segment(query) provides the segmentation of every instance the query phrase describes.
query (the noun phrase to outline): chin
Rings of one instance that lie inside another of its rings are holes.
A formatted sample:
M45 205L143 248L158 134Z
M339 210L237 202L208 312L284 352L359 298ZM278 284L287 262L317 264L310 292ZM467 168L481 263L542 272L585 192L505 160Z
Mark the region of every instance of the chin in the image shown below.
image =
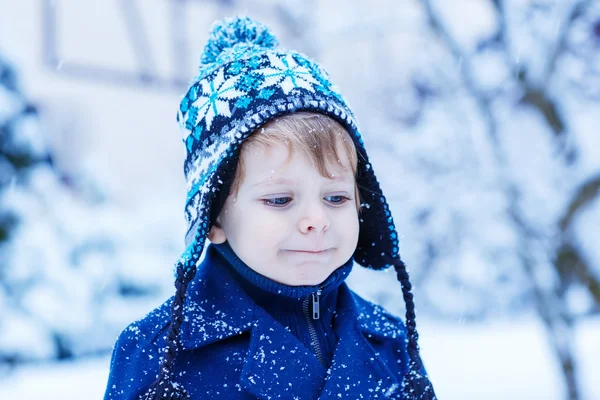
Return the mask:
M326 280L330 274L320 276L322 275L316 276L318 275L308 276L304 275L292 277L287 277L285 283L290 286L316 286L320 284Z

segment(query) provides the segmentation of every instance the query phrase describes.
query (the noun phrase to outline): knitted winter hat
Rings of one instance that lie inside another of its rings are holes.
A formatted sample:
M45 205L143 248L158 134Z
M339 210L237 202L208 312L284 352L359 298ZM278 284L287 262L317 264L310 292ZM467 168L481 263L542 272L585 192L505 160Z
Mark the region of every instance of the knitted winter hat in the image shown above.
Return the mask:
M325 71L303 54L277 49L277 39L266 26L247 18L238 18L215 23L201 60L200 73L181 102L178 119L183 129L187 153L184 170L187 181L186 219L188 226L185 245L189 246L197 239L203 240L209 230L211 205L215 196L231 169L225 166L236 164L242 142L256 129L276 116L296 111L311 111L327 115L341 123L353 137L359 155L358 182L365 205L361 213L359 241L353 258L361 265L375 269L388 268L398 257L399 241L389 209L371 167L353 114L329 79Z
M171 380L187 285L192 280L214 216L228 192L243 142L259 127L277 116L298 111L308 111L328 115L346 128L353 140L358 154L357 181L363 203L359 221L360 227L358 243L353 257L356 262L365 267L379 270L394 266L402 286L406 307L406 324L408 332L408 349L411 360L411 370L403 384L407 398L435 399L431 384L423 374L418 349L413 300L407 271L399 255L399 240L388 205L370 164L354 115L323 69L305 55L279 48L277 39L268 27L247 17L237 17L215 22L202 56L199 74L192 82L181 103L177 118L183 131L183 140L187 150L184 171L187 182L187 195L185 214L188 227L186 235L186 249L177 265L176 295L172 308L173 315L168 337L172 343L165 350L160 376L147 394L147 398L185 398L185 390Z

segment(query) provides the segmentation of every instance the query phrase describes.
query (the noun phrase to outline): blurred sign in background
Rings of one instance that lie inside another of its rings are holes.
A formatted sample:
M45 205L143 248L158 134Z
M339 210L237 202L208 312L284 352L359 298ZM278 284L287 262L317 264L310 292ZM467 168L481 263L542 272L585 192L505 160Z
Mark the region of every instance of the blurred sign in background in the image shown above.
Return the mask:
M600 397L600 175L600 2L591 0L408 0L396 1L138 0L83 1L65 0L0 0L0 397L35 397L29 382L54 382L55 387L43 392L45 398L94 397L101 397L108 371L108 357L118 332L172 295L172 266L183 249L185 188L183 176L184 148L175 118L178 103L194 75L213 20L245 13L270 25L285 47L303 51L324 65L357 114L377 175L391 204L415 290L424 359L440 398L499 398L589 399ZM401 291L393 273L375 273L356 268L349 280L355 291L403 315ZM63 385L77 370L86 372L79 385Z

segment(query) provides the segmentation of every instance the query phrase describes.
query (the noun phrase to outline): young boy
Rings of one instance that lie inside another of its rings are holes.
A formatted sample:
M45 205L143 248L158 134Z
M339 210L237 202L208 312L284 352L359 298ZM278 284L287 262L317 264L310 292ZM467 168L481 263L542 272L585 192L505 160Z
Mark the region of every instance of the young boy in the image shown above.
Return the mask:
M248 18L240 17L215 23L201 60L201 70L181 103L178 118L183 128L187 154L184 169L188 183L186 250L176 266L176 295L156 310L124 330L115 345L105 399L371 399L375 398L436 399L420 358L410 282L398 252L398 238L388 206L375 177L351 111L329 81L325 72L306 56L277 48L277 41L268 28ZM344 282L354 262L371 269L395 268L406 302L406 323L354 294ZM206 238L210 241L201 260Z

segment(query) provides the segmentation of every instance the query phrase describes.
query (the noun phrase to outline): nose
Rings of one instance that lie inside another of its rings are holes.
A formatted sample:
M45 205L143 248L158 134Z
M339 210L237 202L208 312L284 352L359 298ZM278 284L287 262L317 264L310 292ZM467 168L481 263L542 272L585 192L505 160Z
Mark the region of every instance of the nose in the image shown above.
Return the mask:
M325 232L329 227L330 222L328 217L324 209L323 210L323 205L311 203L306 207L303 208L302 214L298 224L299 229L302 233L307 234L310 232Z

